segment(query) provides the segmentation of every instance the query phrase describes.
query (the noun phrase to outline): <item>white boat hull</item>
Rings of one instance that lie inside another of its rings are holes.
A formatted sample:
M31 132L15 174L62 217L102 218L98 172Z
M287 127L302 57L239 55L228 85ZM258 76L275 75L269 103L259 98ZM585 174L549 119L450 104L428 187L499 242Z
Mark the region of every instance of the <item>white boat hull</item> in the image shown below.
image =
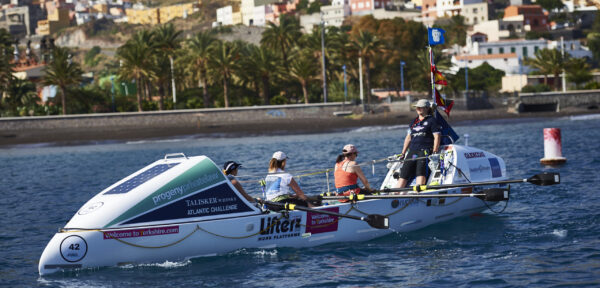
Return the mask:
M66 269L75 269L170 261L176 261L198 257L220 255L243 248L269 249L279 247L309 247L334 242L365 241L387 235L394 232L408 232L458 217L470 215L487 209L486 204L478 198L455 198L440 200L446 203L439 204L440 199L434 198L393 200L389 199L368 200L355 204L346 203L322 207L341 213L360 216L368 214L389 215L390 229L384 230L372 228L366 222L331 216L317 215L300 211L290 211L288 220L279 213L271 213L217 220L190 222L157 226L131 227L123 229L87 230L68 230L55 234L43 252L39 264L39 273L43 275ZM272 220L281 218L279 225L272 225ZM307 217L311 217L311 223L307 224ZM460 189L455 189L453 193L460 193ZM261 235L260 230L268 230Z

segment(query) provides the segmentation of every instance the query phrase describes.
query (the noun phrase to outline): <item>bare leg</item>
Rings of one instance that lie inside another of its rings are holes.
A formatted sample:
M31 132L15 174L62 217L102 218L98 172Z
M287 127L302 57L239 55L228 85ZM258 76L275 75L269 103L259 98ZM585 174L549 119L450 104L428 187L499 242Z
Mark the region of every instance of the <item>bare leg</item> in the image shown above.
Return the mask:
M398 182L396 184L395 188L402 188L406 187L407 183L407 179L401 178L399 178Z
M418 185L422 185L426 183L426 177L424 176L417 176L416 179L416 184Z

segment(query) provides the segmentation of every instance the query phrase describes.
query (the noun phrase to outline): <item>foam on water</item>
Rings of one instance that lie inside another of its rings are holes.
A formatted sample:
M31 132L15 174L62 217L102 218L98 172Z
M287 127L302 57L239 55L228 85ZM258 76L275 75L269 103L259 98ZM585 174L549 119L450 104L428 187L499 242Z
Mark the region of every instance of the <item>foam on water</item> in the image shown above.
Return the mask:
M556 236L560 238L562 238L566 237L568 232L566 231L568 230L561 230L555 229L551 234Z
M350 130L350 132L357 133L355 132L362 133L367 132L386 131L397 130L401 129L406 128L409 126L407 125L394 125L392 126L370 126L358 128Z
M589 115L585 115L569 116L568 119L572 121L590 120L599 119L600 119L600 114L591 114Z
M121 266L120 267L120 268L125 269L131 269L137 267L157 267L169 269L183 267L188 265L192 263L190 260L184 260L186 261L176 262L166 261L162 263L156 263L136 264L129 264Z

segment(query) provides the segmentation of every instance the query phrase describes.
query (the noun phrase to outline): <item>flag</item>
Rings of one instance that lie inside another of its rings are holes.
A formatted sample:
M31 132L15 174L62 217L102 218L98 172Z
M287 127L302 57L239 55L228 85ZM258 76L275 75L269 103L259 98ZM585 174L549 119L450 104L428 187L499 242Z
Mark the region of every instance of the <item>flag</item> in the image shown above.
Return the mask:
M434 83L436 84L443 85L447 85L447 81L445 77L443 76L441 72L438 71L435 65L432 65L431 68L431 72L433 73L434 77Z
M441 145L447 145L451 144L456 141L460 138L438 111L437 108L435 112L435 117L437 122L441 127ZM447 136L449 137L444 137Z
M444 44L444 36L445 30L444 30L440 28L428 28L428 37L429 45L431 46L440 44Z
M444 111L448 116L449 117L450 112L453 106L454 102L453 100L447 100L442 97L437 89L435 89L435 101L438 107L442 108Z

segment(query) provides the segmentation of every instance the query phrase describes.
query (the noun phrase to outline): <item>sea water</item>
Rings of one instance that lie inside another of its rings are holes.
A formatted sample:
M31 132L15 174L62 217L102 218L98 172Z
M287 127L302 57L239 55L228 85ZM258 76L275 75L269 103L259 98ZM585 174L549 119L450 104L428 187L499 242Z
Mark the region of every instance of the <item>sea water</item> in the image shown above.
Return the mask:
M232 138L200 138L194 137L74 146L34 145L0 150L0 285L10 287L250 287L387 287L410 286L445 287L501 287L600 286L600 151L600 117L594 115L552 119L521 119L477 122L455 127L459 135L469 134L469 145L483 149L504 158L510 178L523 179L544 171L560 172L562 184L555 186L542 187L529 184L514 184L508 206L502 214L487 211L479 215L456 219L407 233L396 233L367 242L330 244L311 248L241 249L224 255L179 262L166 262L60 273L39 277L37 269L40 255L53 234L69 220L88 199L115 182L169 153L183 152L187 155L207 155L219 165L230 159L243 163L239 178L248 192L255 197L261 197L258 179L264 176L272 153L282 149L289 157L287 169L298 176L333 168L335 158L345 144L354 143L359 151L359 163L380 159L400 152L406 128L402 126L386 127L366 127L344 132L323 134ZM542 166L538 160L543 157L543 128L556 127L562 130L563 155L569 160L559 168ZM316 194L333 188L332 174L319 173L296 178L307 194ZM361 167L374 187L378 187L386 174L385 163Z

